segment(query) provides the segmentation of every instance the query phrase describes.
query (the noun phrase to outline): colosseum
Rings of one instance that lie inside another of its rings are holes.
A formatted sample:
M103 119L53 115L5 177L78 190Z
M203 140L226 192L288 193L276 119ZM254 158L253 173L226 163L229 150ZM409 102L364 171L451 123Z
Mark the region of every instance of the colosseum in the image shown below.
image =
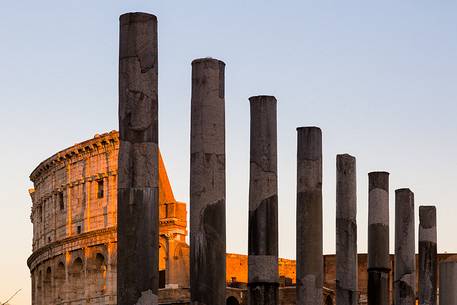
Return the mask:
M33 225L32 253L27 262L31 273L32 305L76 305L89 304L112 305L116 304L116 264L117 178L118 132L112 131L75 145L59 152L40 163L30 176L34 188L29 190L32 201L31 221ZM187 230L187 217L186 204L175 200L162 158L159 156L160 247L159 252L160 304L189 304L189 247L186 242ZM247 304L247 256L238 254L227 254L227 305ZM284 305L295 304L295 260L279 259L280 287L280 303ZM324 305L334 305L335 274L335 255L324 255ZM360 304L366 304L367 282L367 254L358 254L358 276L360 296ZM447 259L452 254L440 254L439 260ZM391 272L389 278L391 292L393 285ZM392 265L394 257L390 256Z

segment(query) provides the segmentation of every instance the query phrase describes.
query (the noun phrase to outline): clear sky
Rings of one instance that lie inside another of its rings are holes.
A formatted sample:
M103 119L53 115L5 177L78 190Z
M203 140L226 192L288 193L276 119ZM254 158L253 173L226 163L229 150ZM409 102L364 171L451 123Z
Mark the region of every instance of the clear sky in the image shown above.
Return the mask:
M26 190L32 186L27 177L39 163L59 150L118 127L117 112L118 16L127 11L147 11L157 15L159 22L159 97L160 145L177 200L188 202L189 183L190 88L192 59L209 56L224 60L226 64L227 251L239 253L247 253L247 231L249 152L249 95L272 94L278 98L278 132L280 256L295 258L295 226L296 126L318 125L323 129L324 169L324 253L333 253L335 246L335 154L349 153L357 157L358 216L359 252L365 252L367 241L367 173L376 169L391 172L391 251L393 251L393 189L407 187L414 191L417 204L436 204L438 209L438 251L457 252L455 237L457 208L457 1L259 1L255 0L207 1L122 1L118 0L76 1L0 1L0 132L2 136L0 167L0 302L17 289L24 289L11 304L30 305L30 280L26 259L31 254L32 226L30 222L31 201Z

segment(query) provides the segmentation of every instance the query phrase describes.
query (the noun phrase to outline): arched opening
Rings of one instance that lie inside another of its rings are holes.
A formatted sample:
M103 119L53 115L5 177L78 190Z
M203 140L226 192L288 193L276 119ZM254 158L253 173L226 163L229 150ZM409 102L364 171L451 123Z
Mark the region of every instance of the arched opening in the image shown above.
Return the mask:
M325 301L325 305L333 305L333 300L331 296L327 296Z
M69 294L71 300L79 300L83 298L84 296L84 284L83 267L83 263L82 259L78 256L73 262L71 266L69 275L70 283L69 287L71 287Z
M237 299L233 296L229 296L231 297L228 297L226 301L226 305L240 305L240 304Z
M43 304L42 301L43 294L42 293L42 271L40 270L37 275L36 284L37 289L36 290L36 303L37 305L41 305Z
M97 253L95 257L94 266L95 264L95 276L96 292L97 294L101 294L105 291L106 287L106 275L107 269L104 255L100 253Z
M59 262L56 268L54 276L54 279L56 291L56 296L57 302L61 302L60 301L65 299L64 295L65 287L64 289L66 275L65 274L65 266L63 262Z
M51 304L53 300L52 297L52 272L51 267L46 268L46 272L44 278L43 287L44 285L44 303L47 304Z

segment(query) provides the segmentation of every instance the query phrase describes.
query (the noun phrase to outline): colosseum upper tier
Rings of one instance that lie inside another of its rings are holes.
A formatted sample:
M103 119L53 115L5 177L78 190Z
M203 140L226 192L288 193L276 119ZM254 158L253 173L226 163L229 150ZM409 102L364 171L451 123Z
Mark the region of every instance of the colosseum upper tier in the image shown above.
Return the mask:
M66 304L116 304L116 268L117 180L117 160L119 144L117 131L113 131L75 145L59 152L42 162L29 176L35 187L29 190L32 201L31 220L33 224L33 234L32 253L27 262L31 272L32 284L32 304L37 305ZM159 156L160 250L160 287L188 287L188 246L185 241L186 233L186 205L175 200L162 159Z

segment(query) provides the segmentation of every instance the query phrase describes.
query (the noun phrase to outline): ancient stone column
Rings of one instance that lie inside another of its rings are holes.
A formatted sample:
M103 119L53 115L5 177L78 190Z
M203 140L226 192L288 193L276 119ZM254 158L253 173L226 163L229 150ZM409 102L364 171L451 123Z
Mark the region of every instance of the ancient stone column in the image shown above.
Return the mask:
M444 261L439 263L439 305L453 305L457 304L457 261Z
M297 184L296 253L296 273L297 277L296 286L296 305L321 305L323 298L323 250L322 219L322 133L320 128L316 127L301 127L297 129Z
M415 251L414 210L414 194L408 189L398 189L395 193L395 245L394 296L394 305L415 305Z
M276 100L274 96L255 96L249 98L251 111L250 136L250 175L249 198L249 228L248 251L248 282L249 304L254 305L273 305L278 304L279 296L278 289L279 285L278 262L278 220L277 155L277 137Z
M191 131L190 194L190 275L191 305L216 305L225 304L226 274L226 231L225 208L226 183L225 166L225 113L224 76L225 64L220 60L209 58L195 59L192 63Z
M347 154L337 155L337 160L336 164L337 168L336 203L336 305L358 305L357 278L357 235L356 212L357 199L356 196L356 158Z
M368 174L369 178L369 197L368 202L369 206L368 219L368 305L388 305L389 301L389 284L388 279L390 268L389 245L389 173L385 172L372 172Z
M144 13L129 13L120 17L119 85L119 132L120 144L118 162L118 199L117 222L118 226L117 285L117 304L122 305L147 304L157 304L158 278L158 248L159 226L158 193L158 92L157 45L157 17Z
M436 210L435 206L420 206L419 209L419 305L436 305L437 297L437 242L436 219Z

